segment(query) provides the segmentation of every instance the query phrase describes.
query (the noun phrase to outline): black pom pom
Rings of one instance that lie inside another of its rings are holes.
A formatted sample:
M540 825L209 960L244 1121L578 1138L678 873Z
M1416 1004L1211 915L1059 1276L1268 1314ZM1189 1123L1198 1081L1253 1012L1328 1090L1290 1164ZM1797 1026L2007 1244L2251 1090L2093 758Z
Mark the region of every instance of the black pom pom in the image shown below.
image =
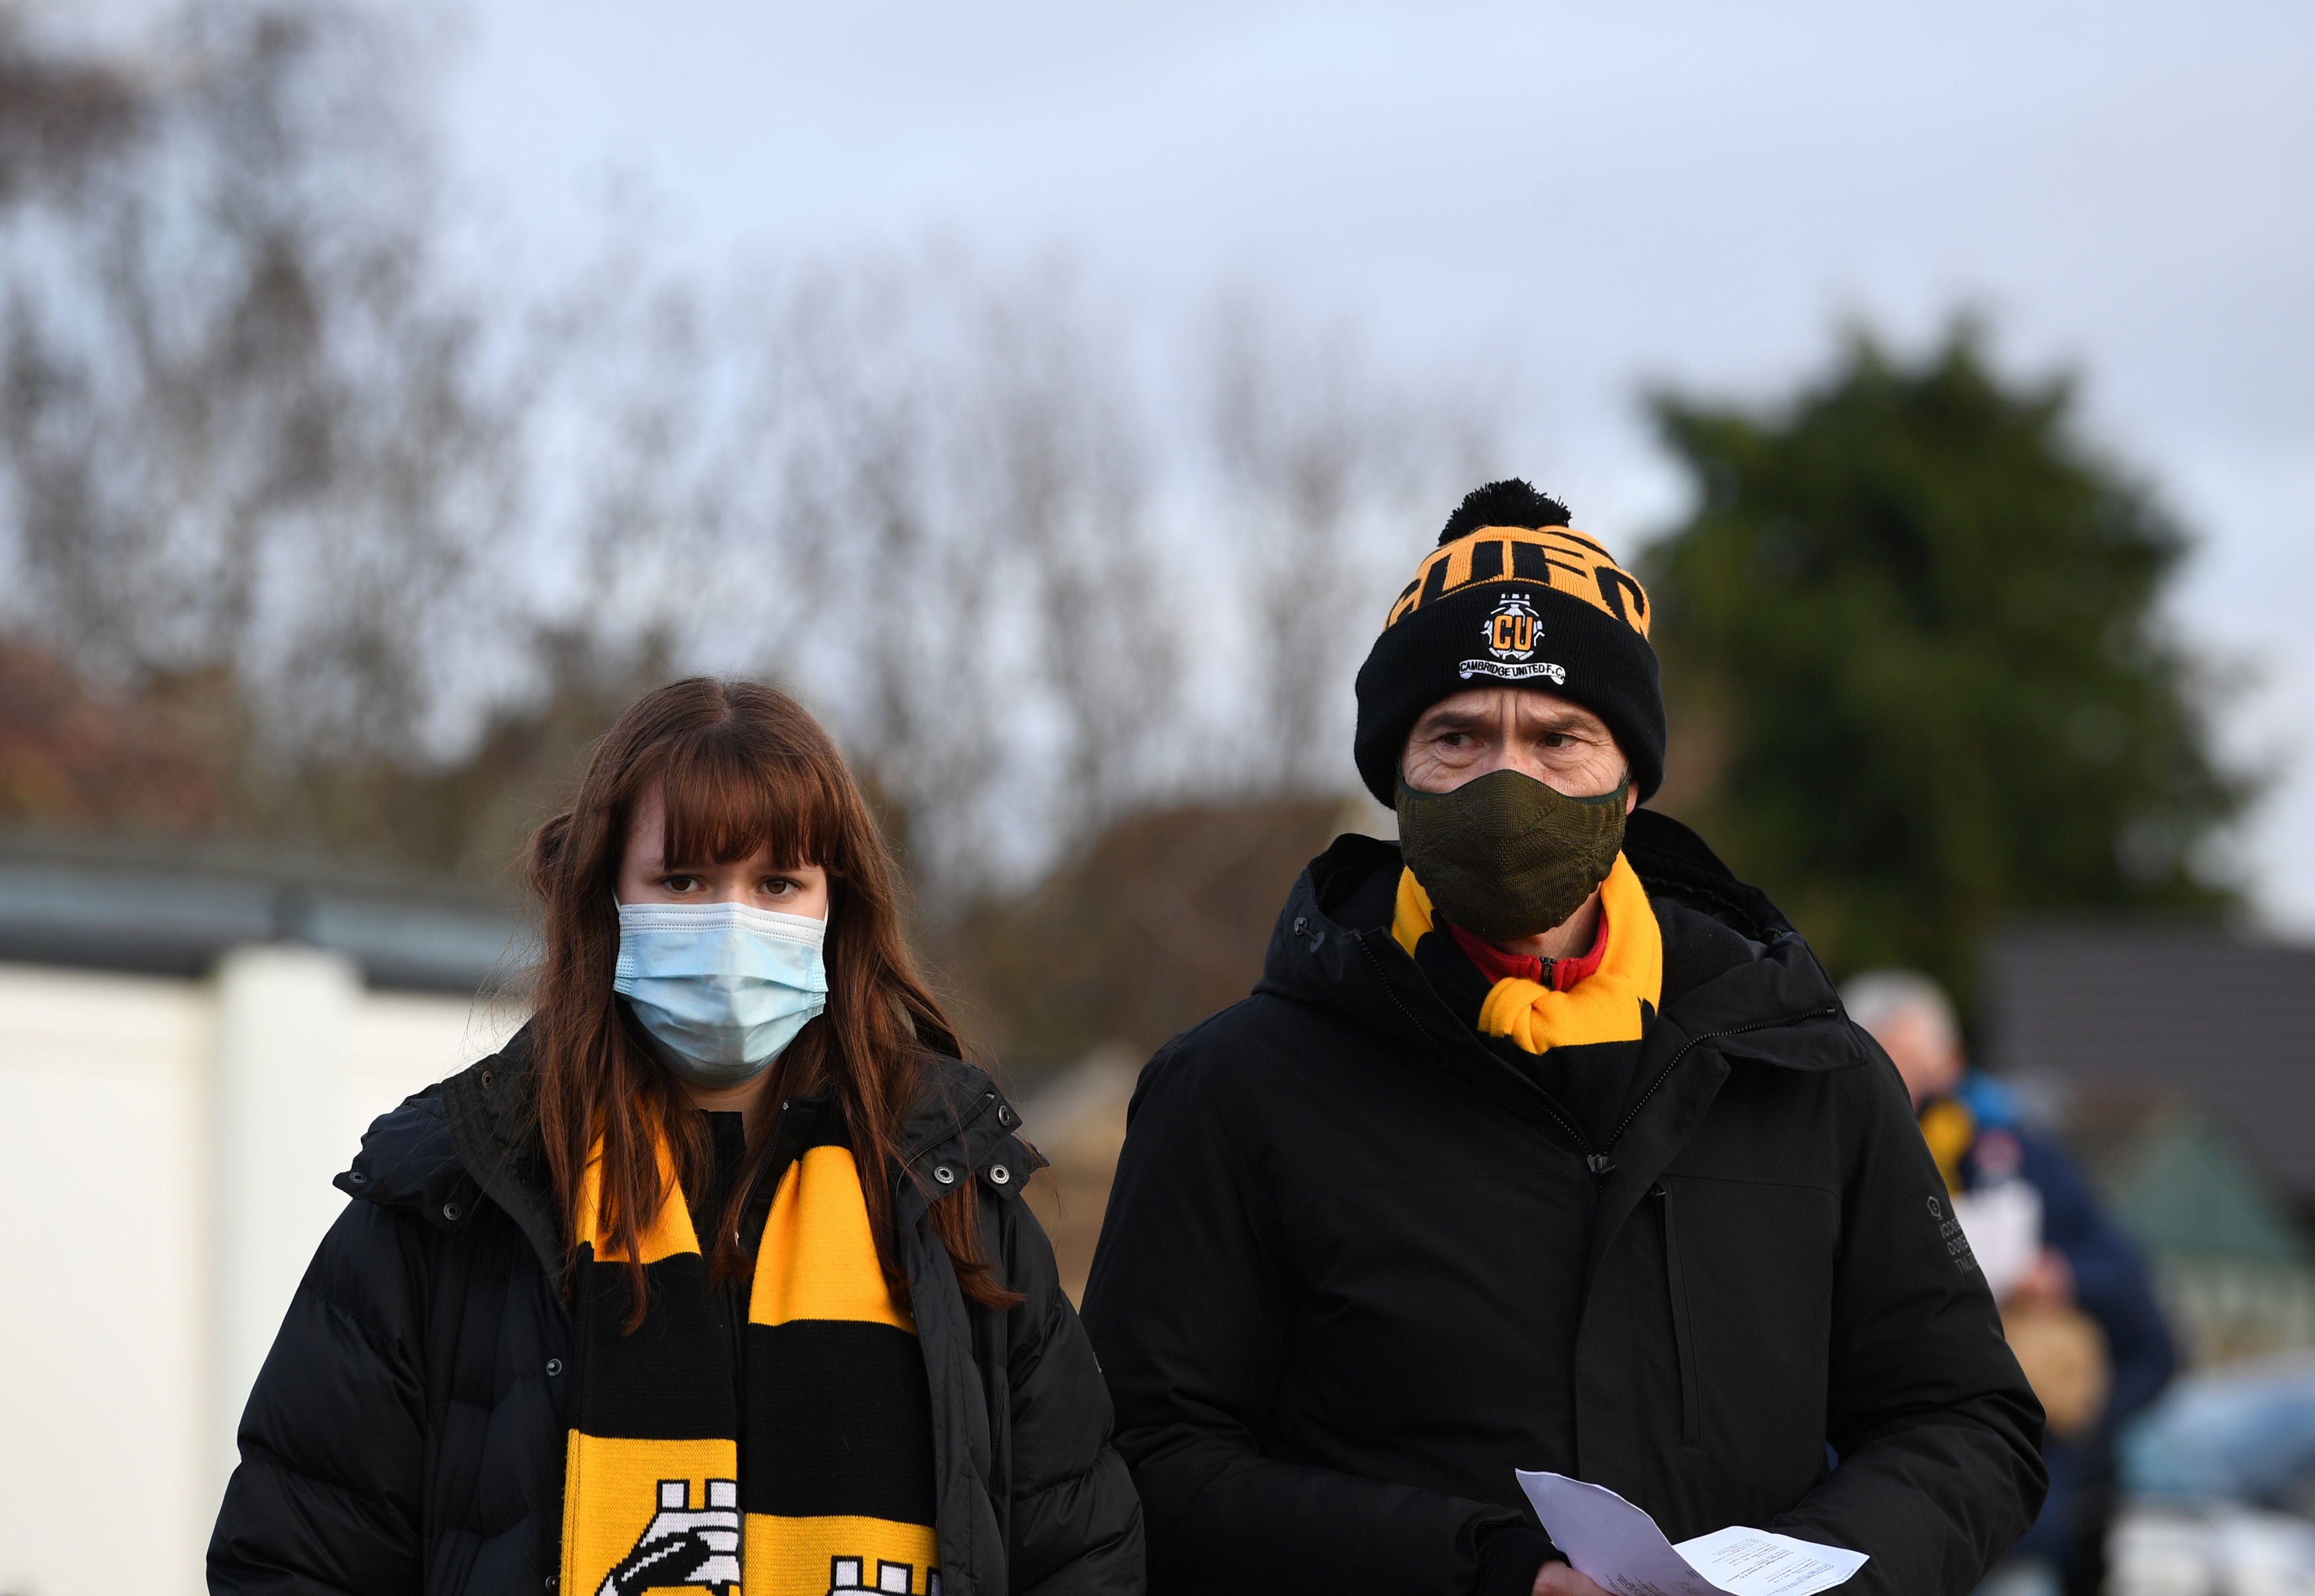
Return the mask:
M1568 525L1571 512L1562 501L1540 492L1523 479L1506 479L1488 483L1469 492L1449 518L1437 541L1442 545L1479 528L1495 526L1530 528Z

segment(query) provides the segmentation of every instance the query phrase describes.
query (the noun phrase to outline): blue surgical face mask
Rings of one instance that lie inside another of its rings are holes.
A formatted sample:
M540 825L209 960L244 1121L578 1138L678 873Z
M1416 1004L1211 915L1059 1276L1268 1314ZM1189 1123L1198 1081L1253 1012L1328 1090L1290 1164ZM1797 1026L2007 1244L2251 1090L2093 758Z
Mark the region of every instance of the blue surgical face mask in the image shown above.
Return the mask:
M828 988L822 957L826 921L724 902L619 904L620 944L613 989L625 998L669 1068L684 1079L709 1088L738 1085L760 1075L826 1006Z

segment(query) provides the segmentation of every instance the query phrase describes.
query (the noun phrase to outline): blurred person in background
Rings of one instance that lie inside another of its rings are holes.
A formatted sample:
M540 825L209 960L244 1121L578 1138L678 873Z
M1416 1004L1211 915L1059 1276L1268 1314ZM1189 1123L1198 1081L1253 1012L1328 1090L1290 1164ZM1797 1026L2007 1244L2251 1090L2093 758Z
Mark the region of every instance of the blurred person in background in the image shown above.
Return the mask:
M1906 1084L1924 1136L1982 1267L2001 1306L2009 1337L2049 1416L2044 1452L2051 1485L2042 1513L1991 1582L2015 1596L2096 1596L2104 1587L2116 1484L2115 1439L2121 1425L2156 1399L2175 1371L2175 1350L2138 1247L2106 1214L2080 1168L2053 1137L2027 1124L2013 1093L1968 1065L1956 1017L1944 991L1928 977L1910 971L1881 971L1855 977L1842 990L1849 1015L1881 1043Z
M1470 493L1395 603L1357 680L1356 761L1370 792L1397 811L1400 842L1342 837L1291 889L1255 993L1162 1049L1142 1075L1085 1305L1148 1517L1153 1591L1597 1596L1600 1587L1568 1565L1524 1502L1515 1469L1550 1470L1608 1486L1649 1512L1673 1540L1743 1524L1868 1552L1856 1591L1965 1596L2031 1522L2043 1495L2039 1414L1976 1268L1953 1255L1945 1188L1896 1078L1785 918L1681 825L1636 806L1660 785L1666 731L1645 592L1556 501L1517 481Z
M1142 1589L1140 1519L1096 1364L1020 1190L1037 1162L1006 1098L971 1065L901 942L891 864L855 779L817 723L772 688L695 678L644 696L595 747L572 808L537 830L529 853L545 942L535 1015L510 1046L377 1121L340 1186L353 1199L317 1253L253 1393L208 1561L212 1591L606 1596L691 1584L779 1596L850 1591L1133 1594Z

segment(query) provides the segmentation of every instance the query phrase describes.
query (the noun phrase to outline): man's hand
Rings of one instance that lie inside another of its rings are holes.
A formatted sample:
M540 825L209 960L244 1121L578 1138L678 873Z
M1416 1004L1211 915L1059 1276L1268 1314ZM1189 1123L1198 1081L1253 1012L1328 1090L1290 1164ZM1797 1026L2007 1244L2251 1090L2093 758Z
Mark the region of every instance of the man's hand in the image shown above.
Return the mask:
M2032 1267L2011 1292L2009 1300L2040 1305L2064 1306L2071 1303L2074 1297L2073 1273L2065 1255L2055 1248L2043 1247Z
M1539 1572L1532 1587L1531 1596L1609 1596L1599 1584L1565 1562L1547 1562Z

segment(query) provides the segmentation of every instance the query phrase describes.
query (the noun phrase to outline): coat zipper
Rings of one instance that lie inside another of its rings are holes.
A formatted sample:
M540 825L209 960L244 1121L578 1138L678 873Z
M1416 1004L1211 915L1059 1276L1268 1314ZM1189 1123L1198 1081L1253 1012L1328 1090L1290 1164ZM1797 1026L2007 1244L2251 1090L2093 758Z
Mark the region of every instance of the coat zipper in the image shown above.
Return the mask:
M1837 1006L1828 1005L1814 1010L1778 1016L1712 1032L1690 1038L1657 1073L1641 1096L1634 1103L1608 1140L1611 1150L1687 1052L1700 1043L1726 1037L1836 1015L1839 1011Z
M1667 1282L1681 1396L1681 1437L1682 1446L1695 1446L1699 1431L1699 1394L1683 1272L1681 1267L1672 1196L1667 1185L1659 1179L1648 1193L1658 1201L1663 1230ZM1838 1006L1830 1006L1729 1027L1690 1038L1658 1072L1609 1138L1608 1149L1612 1149L1688 1051L1705 1042L1837 1015ZM1546 1094L1537 1093L1538 1100L1584 1152L1597 1186L1613 1168L1606 1151L1592 1152L1588 1140ZM1362 937L1354 938L1397 1007L1416 1032L1435 1046L1439 1042L1392 987L1386 970Z
M1696 1445L1699 1429L1699 1387L1696 1372L1684 1274L1681 1269L1672 1195L1667 1185L1659 1180L1649 1194L1658 1201L1662 1224L1667 1281L1681 1397L1681 1437L1683 1447Z
M1596 1182L1602 1179L1610 1167L1605 1153L1594 1151L1584 1135L1546 1094L1524 1082L1554 1121L1559 1124L1583 1152L1587 1165ZM1434 1046L1441 1045L1419 1017L1408 1007L1391 985L1388 973L1362 936L1353 938L1375 969L1384 989L1395 1005L1415 1030Z

